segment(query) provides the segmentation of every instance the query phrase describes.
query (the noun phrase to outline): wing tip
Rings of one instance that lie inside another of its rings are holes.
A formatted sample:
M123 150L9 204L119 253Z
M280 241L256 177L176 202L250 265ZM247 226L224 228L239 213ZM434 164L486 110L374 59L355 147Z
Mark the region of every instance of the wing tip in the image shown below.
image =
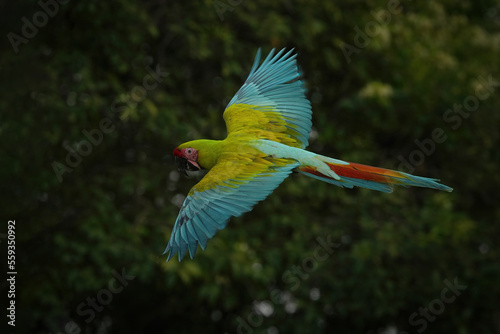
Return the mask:
M259 66L260 61L262 52L261 48L259 47L257 51L254 59L254 63L253 64L249 75L253 74L257 69Z
M192 260L195 257L197 250L199 244L203 251L206 247L206 244L204 248L201 243L195 242L196 243L192 243L188 244L187 249L183 250L176 246L173 246L169 243L162 254L162 256L168 253L167 257L166 262L168 262L178 254L178 259L180 263L184 258L187 252L189 252L189 255Z

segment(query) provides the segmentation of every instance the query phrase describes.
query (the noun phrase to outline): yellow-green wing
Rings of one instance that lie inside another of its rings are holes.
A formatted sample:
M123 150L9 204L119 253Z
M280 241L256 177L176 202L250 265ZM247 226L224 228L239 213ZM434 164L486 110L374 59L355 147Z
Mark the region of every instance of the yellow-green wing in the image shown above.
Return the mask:
M224 117L229 136L239 133L249 134L255 137L277 141L294 147L305 148L308 144L308 139L311 128L311 106L305 95L305 90L302 83L295 58L297 54L292 54L293 50L283 55L284 49L274 55L274 49L259 67L261 52L259 48L249 76L243 85L229 103L224 112Z
M298 164L295 160L271 158L263 154L258 156L242 155L234 155L221 160L210 170L200 182L193 187L181 208L173 229L170 239L164 253L170 252L167 261L169 260L178 252L180 262L188 250L192 259L195 255L198 244L202 249L206 248L208 240L214 236L217 231L225 228L230 217L239 216L251 210L256 203L264 199L283 181Z

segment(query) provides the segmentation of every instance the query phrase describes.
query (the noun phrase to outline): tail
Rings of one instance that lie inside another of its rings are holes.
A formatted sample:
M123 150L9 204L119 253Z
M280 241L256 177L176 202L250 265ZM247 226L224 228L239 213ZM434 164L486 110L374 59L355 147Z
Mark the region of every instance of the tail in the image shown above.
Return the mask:
M352 188L356 186L388 193L393 192L393 185L424 187L452 192L453 188L438 183L439 180L430 178L416 176L401 172L375 167L354 163L344 162L326 157L317 155L316 159L320 165L316 166L298 166L298 171L303 174L341 187ZM329 167L328 174L320 171L324 169L325 164ZM337 178L332 176L339 176Z

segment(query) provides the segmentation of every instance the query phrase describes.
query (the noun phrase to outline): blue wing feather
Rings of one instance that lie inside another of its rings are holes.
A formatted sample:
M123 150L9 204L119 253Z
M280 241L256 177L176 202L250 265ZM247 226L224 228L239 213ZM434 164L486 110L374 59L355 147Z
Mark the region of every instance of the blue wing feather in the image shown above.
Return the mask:
M246 104L260 107L265 112L279 112L282 116L286 123L286 127L290 129L287 133L291 135L298 143L300 148L305 148L308 144L308 138L312 127L311 116L312 114L310 102L305 95L305 90L301 80L296 61L296 54L293 54L293 49L284 54L284 48L275 55L273 49L260 66L261 50L259 49L256 55L255 60L250 73L244 84L231 100L226 108L234 104Z
M230 217L240 215L251 210L256 203L264 199L299 165L295 162L284 166L270 165L266 171L256 175L251 179L243 179L227 180L214 188L199 192L194 192L185 199L174 226L170 240L163 254L169 253L167 262L178 252L180 262L189 249L190 258L194 257L198 244L204 251L210 238L214 236L217 231L225 228Z

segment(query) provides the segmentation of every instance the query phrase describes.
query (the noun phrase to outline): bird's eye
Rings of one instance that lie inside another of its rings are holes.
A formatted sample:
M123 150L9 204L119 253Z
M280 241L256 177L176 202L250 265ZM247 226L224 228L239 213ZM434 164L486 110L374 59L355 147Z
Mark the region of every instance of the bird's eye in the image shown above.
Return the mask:
M194 151L190 148L189 148L186 150L187 154L192 154L193 152Z

